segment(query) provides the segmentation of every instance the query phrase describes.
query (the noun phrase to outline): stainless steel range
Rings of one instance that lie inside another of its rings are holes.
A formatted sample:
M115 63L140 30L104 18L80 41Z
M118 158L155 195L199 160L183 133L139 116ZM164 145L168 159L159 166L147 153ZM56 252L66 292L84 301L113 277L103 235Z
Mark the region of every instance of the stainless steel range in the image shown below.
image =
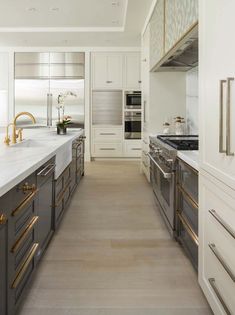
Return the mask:
M150 148L149 157L151 162L150 165L150 176L153 189L156 199L156 201L159 206L161 213L170 232L173 237L175 229L175 200L176 178L176 168L177 150L198 150L198 136L159 136L157 137L150 137Z

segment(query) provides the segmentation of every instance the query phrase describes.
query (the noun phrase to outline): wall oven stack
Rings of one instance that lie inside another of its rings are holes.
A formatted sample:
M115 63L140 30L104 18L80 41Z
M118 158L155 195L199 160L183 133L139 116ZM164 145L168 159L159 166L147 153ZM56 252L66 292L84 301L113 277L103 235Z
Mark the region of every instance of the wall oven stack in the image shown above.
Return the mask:
M125 109L124 115L125 133L125 140L132 139L134 140L141 139L141 128L142 130L141 122L142 118L141 105L141 91L127 91L124 93L125 103L124 109Z

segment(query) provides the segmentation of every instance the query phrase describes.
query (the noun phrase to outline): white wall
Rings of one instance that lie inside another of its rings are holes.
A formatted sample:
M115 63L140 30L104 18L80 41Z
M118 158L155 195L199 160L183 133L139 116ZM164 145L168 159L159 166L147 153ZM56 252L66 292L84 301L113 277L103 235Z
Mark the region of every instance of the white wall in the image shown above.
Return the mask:
M198 134L198 121L199 111L198 90L198 68L195 68L187 72L186 77L186 111L187 131L191 134Z
M6 53L2 52L1 54L0 52L0 126L6 126L8 122L8 111L9 113L8 106L8 88L9 84L8 65L8 53Z
M159 72L155 73L150 73L150 85L149 89L150 95L149 103L150 105L149 118L149 122L148 131L153 134L162 133L163 129L163 123L167 120L170 124L171 122L172 132L174 131L173 121L174 117L179 116L186 117L186 83L186 74L183 72Z

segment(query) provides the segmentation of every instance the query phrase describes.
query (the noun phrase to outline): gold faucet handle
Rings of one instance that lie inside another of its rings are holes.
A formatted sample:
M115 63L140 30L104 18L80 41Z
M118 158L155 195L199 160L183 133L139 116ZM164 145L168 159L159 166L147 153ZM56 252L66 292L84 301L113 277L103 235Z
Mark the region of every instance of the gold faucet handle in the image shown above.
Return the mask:
M11 141L9 136L6 136L4 140L4 143L9 146L9 145Z
M19 140L21 143L23 139L23 130L21 127L18 131L18 133L16 137L20 139Z

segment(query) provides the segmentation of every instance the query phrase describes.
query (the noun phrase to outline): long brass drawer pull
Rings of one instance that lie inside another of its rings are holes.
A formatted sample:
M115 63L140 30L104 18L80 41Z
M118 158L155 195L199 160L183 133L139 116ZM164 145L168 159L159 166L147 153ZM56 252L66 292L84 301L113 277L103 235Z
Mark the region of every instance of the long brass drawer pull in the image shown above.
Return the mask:
M54 164L49 164L44 168L38 173L37 172L37 176L41 176L45 177L53 170L54 170L56 165Z
M19 211L20 213L24 207L34 198L38 191L38 189L35 189L20 205L12 212L12 216L14 216L18 215Z
M234 283L235 281L235 276L232 271L219 252L215 245L216 244L208 244L209 247L213 253L220 262L223 267L227 273L228 273Z
M36 216L35 217L34 216L28 225L25 230L20 237L16 242L12 248L11 251L13 253L17 252L17 251L21 246L22 244L29 234L38 220L39 218L40 217Z
M217 287L216 288L215 279L213 278L209 278L208 280L218 299L223 307L226 314L228 315L232 315L232 314L225 303Z
M177 214L181 222L187 231L194 242L198 247L199 244L198 237L195 232L194 232L185 218L181 215L179 211L178 210Z
M26 272L29 265L34 257L34 256L36 253L37 249L39 245L38 243L35 243L32 247L26 258L26 259L19 271L15 279L12 284L11 288L13 289L17 288L17 287L22 279L25 273Z
M235 231L220 217L214 209L210 209L212 210L209 210L209 212L221 225L222 226L223 226L226 231L235 239Z
M193 208L198 209L198 204L185 190L179 185L177 185L178 188L182 194L187 200L191 205Z

